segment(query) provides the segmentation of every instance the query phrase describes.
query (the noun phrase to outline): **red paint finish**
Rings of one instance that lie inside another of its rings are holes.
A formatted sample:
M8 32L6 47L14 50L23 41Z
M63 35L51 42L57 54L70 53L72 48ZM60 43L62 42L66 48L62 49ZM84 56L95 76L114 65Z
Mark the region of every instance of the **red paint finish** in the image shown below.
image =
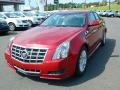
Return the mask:
M104 30L106 29L103 23L104 23L103 20L100 20L101 23L99 25L97 21L93 21L95 25L96 22L98 24L96 25L90 26L89 23L89 19L88 17L89 13L94 13L90 11L80 12L82 11L76 11L78 12L85 13L86 15L86 21L85 26L81 27L55 27L51 26L44 27L46 26L40 26L33 28L30 30L24 32L16 36L9 48L5 52L5 57L9 65L14 69L15 69L14 66L17 66L22 68L23 69L28 70L26 69L33 70L39 70L41 74L37 75L41 78L50 79L62 79L67 78L73 75L74 75L76 67L77 60L79 56L79 53L82 47L85 46L88 48L89 55L95 49L98 43L100 43L101 40L103 35ZM11 53L12 44L17 44L15 45L23 46L27 48L31 47L40 48L48 48L48 51L43 62L41 63L34 64L32 63L25 63L12 58ZM70 46L69 51L67 58L57 60L53 60L53 56L55 52L57 47L62 43L66 41L68 41L70 42ZM50 72L56 72L58 71L63 71L59 74L50 74ZM75 13L74 10L73 13ZM72 14L72 11L71 12Z

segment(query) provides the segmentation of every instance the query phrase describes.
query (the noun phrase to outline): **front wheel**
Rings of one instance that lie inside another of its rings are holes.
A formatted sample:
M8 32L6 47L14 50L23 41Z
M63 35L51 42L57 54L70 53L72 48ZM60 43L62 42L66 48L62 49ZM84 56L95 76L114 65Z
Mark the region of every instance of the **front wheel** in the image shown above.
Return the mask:
M111 17L114 17L114 15L111 15Z
M15 24L13 23L9 23L9 27L10 31L14 31L15 29Z
M76 75L79 76L83 75L86 70L88 58L87 50L86 47L83 47L80 52L79 57L77 62L76 71Z

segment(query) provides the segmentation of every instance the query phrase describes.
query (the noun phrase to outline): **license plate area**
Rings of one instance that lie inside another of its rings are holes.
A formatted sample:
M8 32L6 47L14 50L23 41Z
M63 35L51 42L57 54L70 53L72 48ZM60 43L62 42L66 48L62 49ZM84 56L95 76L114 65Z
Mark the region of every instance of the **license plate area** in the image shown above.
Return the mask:
M25 75L36 76L40 75L40 71L38 70L30 70L26 69L26 70L16 66L13 67L17 70L15 71L21 73Z

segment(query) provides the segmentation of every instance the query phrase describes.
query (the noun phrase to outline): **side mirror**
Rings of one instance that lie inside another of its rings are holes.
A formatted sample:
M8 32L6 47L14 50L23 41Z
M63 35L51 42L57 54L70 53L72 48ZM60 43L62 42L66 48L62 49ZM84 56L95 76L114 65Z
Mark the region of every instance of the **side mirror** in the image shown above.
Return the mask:
M93 20L90 26L94 26L99 25L99 21L95 20Z

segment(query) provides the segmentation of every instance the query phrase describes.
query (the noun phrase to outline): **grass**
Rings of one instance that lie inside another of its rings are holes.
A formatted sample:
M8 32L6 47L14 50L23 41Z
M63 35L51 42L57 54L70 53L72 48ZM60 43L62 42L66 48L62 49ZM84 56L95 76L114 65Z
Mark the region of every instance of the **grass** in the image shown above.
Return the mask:
M101 6L99 7L94 7L86 8L89 10L108 10L109 8L109 6ZM120 5L111 5L111 10L120 10Z

